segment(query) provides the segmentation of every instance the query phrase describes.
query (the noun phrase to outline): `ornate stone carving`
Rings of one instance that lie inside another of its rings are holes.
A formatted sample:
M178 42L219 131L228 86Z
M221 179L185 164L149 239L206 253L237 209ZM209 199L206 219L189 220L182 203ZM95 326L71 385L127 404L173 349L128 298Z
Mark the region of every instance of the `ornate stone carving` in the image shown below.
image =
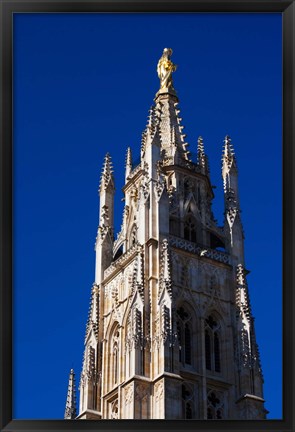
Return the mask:
M156 199L158 200L160 199L163 192L165 188L165 181L163 177L161 175L158 180L157 180L155 185Z
M107 153L105 157L101 176L100 185L99 190L101 194L102 191L106 191L110 183L113 183L113 167L110 155Z
M121 268L127 261L132 259L136 255L138 248L139 243L137 243L132 246L119 258L106 269L104 273L104 277L106 278L109 276L118 269L122 269Z
M142 314L136 307L134 310L134 332L133 336L135 347L140 348L144 347L143 346L142 344L143 342L143 338L142 319Z
M154 332L151 340L155 350L159 347L160 341L161 326L160 319L160 313L158 310L157 313L154 325Z
M126 350L130 351L133 347L142 349L144 345L143 334L142 312L135 306L129 311L127 322L126 343L125 341L126 346Z
M149 196L149 187L150 179L148 173L148 166L146 162L145 164L143 174L143 175L140 181L139 190L139 199L141 199L145 202L146 202Z
M167 239L164 239L162 243L162 248L160 268L160 272L159 289L158 297L159 299L161 295L163 291L163 290L167 290L168 293L171 299L172 293L172 283L171 274L170 263L169 248L169 244Z
M136 290L140 295L143 301L144 299L144 284L143 263L143 258L142 249L138 248L137 258L134 263L133 272L132 288L131 292L133 295Z
M131 190L130 195L130 197L134 204L136 205L138 200L138 191L137 187L134 186Z
M95 359L95 350L92 346L88 345L86 353L87 351L86 368L87 368L86 371L87 380L90 381L95 381L96 376Z
M110 403L110 418L113 419L117 419L119 418L119 414L118 399L116 399Z
M132 326L131 309L128 314L128 316L126 326L126 336L125 343L126 351L130 352L132 348L133 343L132 332Z
M99 287L94 283L91 290L91 296L89 309L88 314L88 318L86 326L85 339L85 344L89 333L92 329L97 340L98 336L99 326L99 289Z
M163 381L160 381L156 383L154 389L155 387L155 396L156 402L158 402L163 399L164 393L164 385Z
M129 405L132 402L133 398L133 393L134 395L133 388L133 383L131 383L125 387L124 390L124 395L125 405Z
M100 225L99 223L98 231L99 237L103 240L105 237L108 231L110 231L111 233L112 230L109 224L109 209L107 205L104 205L101 210Z
M161 321L162 325L161 327L160 336L164 344L167 341L170 336L171 332L171 325L170 312L169 308L165 305L162 305L161 310Z

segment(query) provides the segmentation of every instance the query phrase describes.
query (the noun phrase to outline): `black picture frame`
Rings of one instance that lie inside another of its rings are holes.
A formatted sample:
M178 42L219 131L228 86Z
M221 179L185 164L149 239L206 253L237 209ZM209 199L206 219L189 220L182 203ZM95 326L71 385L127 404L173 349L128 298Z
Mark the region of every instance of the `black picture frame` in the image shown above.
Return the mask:
M70 430L84 431L97 429L101 431L114 430L123 432L128 430L161 431L170 430L177 431L190 430L231 431L295 431L294 412L294 320L294 296L293 292L294 280L293 258L295 241L294 234L294 178L295 174L294 153L295 87L294 83L295 69L295 8L294 1L265 0L251 0L245 1L233 0L153 1L141 0L133 1L107 1L93 0L83 2L66 0L60 2L56 0L15 1L0 0L1 25L1 103L1 167L0 171L1 197L0 235L1 243L0 271L1 279L0 301L1 309L1 381L0 409L1 431L57 431ZM13 167L12 134L12 16L17 12L232 12L281 12L283 20L283 420L242 421L226 420L221 421L193 420L189 421L155 420L104 420L98 421L44 420L12 420L13 397L12 354L12 333L13 313L12 309L13 263L12 243L13 239L12 223L13 213L12 202Z

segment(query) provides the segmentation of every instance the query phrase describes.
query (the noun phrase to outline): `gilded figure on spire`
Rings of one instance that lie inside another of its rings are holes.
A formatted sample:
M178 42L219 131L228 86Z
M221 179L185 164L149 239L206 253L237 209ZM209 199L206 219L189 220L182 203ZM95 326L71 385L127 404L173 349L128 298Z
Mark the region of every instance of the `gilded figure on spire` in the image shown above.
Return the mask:
M171 48L164 48L162 56L159 60L158 62L157 69L158 76L160 80L160 88L163 89L165 88L174 90L173 85L172 76L172 72L176 72L175 71L177 67L170 59L171 56L173 52Z

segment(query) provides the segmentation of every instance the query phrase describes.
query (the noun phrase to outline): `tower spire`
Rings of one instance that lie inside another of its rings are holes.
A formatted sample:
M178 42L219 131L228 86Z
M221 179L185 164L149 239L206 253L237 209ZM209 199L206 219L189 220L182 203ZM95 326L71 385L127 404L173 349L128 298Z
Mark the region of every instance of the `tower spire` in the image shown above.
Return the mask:
M99 285L104 269L110 264L112 257L112 252L114 236L114 229L113 225L114 217L114 197L115 189L113 173L113 167L110 155L107 153L104 160L99 190L100 205L99 212L99 221L98 232L95 244L96 256L96 273L95 280Z
M159 145L161 152L161 157L170 159L172 165L179 162L181 160L185 162L189 160L189 151L187 148L188 144L185 140L186 136L183 132L184 127L181 123L182 119L179 115L180 111L178 108L178 98L173 84L172 75L175 71L177 67L171 60L172 48L165 48L161 57L158 62L157 71L160 82L160 88L155 97L155 105L150 113L149 122L146 130L147 134L152 132L151 139L153 143Z
M121 229L114 242L114 184L112 163L108 153L104 159L99 194L100 202L99 227L96 245L96 268L84 343L85 347L80 384L80 399L78 419L100 420L111 419L229 419L265 419L261 371L248 290L243 251L243 232L239 213L237 167L230 137L225 137L222 158L222 172L225 196L225 226L220 227L214 217L212 206L214 195L209 173L209 166L202 136L194 145L197 159L189 154L172 77L176 68L171 61L172 50L166 48L158 64L160 87L149 113L145 129L142 135L139 165L128 148L125 161L124 208ZM196 367L198 375L191 373Z
M240 209L238 187L238 171L233 146L232 146L230 137L226 135L224 140L224 144L222 158L222 172L224 191L225 215L225 224L229 237L229 242L232 249L233 259L236 262L244 262L244 252L243 239L244 241L243 229L240 217Z
M126 181L132 169L132 156L131 149L129 146L127 149L126 156L125 173L125 179Z
M231 142L231 138L226 134L224 141L222 160L222 173L224 189L225 194L231 190L237 193L237 184L233 180L233 174L236 178L237 172L237 166L233 146Z
M65 419L75 419L77 415L76 408L76 395L75 380L75 376L74 369L71 369L70 371L67 396L64 418Z
M102 189L106 190L109 185L110 184L114 185L113 176L113 167L111 157L109 153L105 154L104 162L101 177L100 185L99 189L101 193Z

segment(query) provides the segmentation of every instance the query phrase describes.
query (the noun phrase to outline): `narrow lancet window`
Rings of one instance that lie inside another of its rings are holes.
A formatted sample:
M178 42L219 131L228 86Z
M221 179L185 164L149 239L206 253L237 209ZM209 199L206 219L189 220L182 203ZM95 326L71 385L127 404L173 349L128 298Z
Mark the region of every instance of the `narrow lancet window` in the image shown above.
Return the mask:
M221 372L220 346L220 324L210 315L205 321L205 351L206 369L212 371Z
M177 328L179 348L179 361L184 365L192 365L192 340L191 315L181 306L177 311Z

